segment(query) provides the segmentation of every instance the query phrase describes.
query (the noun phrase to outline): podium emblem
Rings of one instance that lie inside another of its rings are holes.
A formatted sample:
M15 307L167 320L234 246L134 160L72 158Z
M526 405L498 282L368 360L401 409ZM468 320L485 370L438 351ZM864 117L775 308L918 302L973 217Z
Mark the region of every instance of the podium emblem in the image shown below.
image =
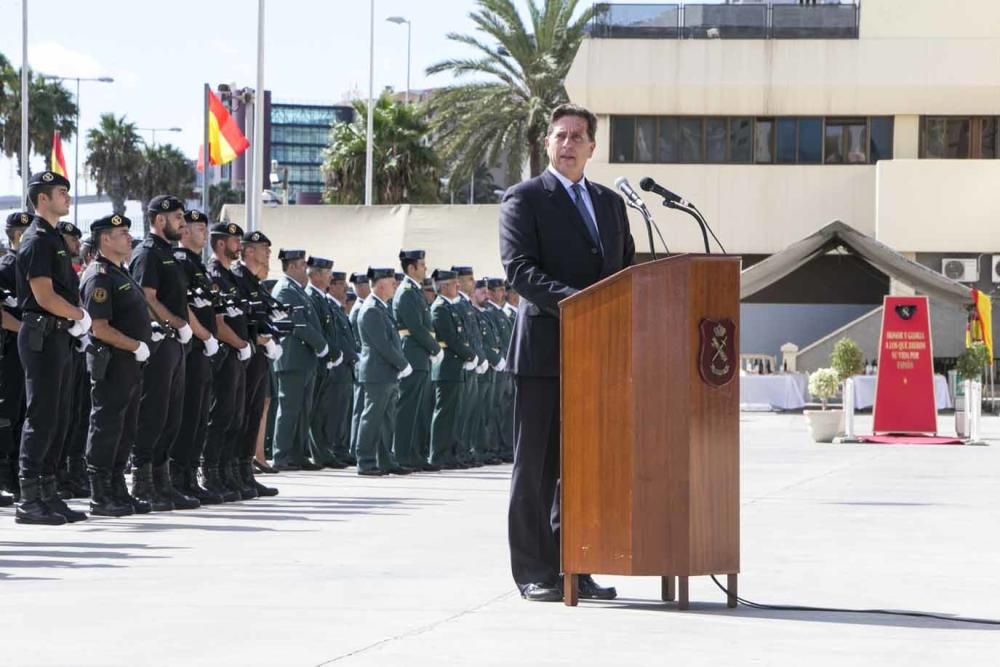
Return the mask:
M701 344L699 350L698 368L700 376L705 383L715 387L721 387L732 381L738 368L738 356L735 349L735 324L729 319L724 319L719 321L703 319L699 326Z

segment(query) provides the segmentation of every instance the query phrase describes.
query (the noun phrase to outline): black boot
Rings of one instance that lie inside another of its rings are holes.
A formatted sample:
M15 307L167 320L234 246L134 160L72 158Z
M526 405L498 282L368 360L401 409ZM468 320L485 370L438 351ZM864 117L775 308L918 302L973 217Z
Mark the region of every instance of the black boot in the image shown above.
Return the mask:
M147 514L151 512L151 507L149 502L137 498L130 494L126 483L124 469L119 470L115 470L112 476L112 483L111 492L114 498L121 503L131 507L134 514Z
M139 500L149 504L151 510L155 512L170 511L174 509L173 504L169 498L157 493L154 485L152 463L147 463L142 465L133 467L133 480L132 495Z
M241 500L241 494L231 489L224 483L218 467L208 467L204 466L201 468L204 487L209 491L216 494L223 499L223 502L233 502Z
M69 473L66 468L61 468L56 472L57 493L60 498L64 500L74 498L74 490L72 486Z
M70 523L86 520L87 516L85 513L74 510L69 507L59 495L58 487L55 475L43 475L40 479L40 486L41 490L40 495L41 499L52 512L62 515Z
M85 459L81 457L70 458L68 462L69 477L72 490L74 494L73 498L87 498L91 496L91 491L87 465Z
M239 471L244 485L255 490L257 497L270 497L277 496L279 492L277 489L263 485L256 480L253 469L253 461L251 460L240 464Z
M8 506L19 497L20 489L14 469L13 463L7 455L0 457L0 498L13 497L11 502L0 501L0 506Z
M154 489L159 495L168 499L176 510L185 510L196 509L200 506L200 502L195 498L189 496L177 490L172 481L170 471L170 466L167 462L154 469Z
M233 458L224 465L223 478L229 486L238 492L243 500L253 499L257 497L256 489L250 486L246 485L241 476L239 462Z
M182 481L182 491L189 496L196 498L203 505L216 505L224 502L222 496L205 488L199 484L197 471L197 467L189 467L174 471L172 468L172 478L176 481L179 474Z
M106 469L89 468L90 486L92 490L90 509L92 515L99 516L120 517L134 514L132 506L116 498L113 493L112 472Z
M41 483L39 477L20 477L21 501L16 510L15 519L16 523L46 525L61 525L67 522L66 517L51 510L41 498Z

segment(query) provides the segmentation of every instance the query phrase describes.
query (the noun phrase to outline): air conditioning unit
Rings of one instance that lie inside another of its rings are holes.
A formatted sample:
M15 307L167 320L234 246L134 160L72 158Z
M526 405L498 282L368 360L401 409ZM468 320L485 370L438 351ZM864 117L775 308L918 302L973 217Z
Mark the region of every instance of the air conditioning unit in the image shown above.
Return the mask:
M977 282L979 279L979 267L977 259L973 258L944 258L942 261L942 274L951 279L960 282Z
M1000 284L1000 255L992 255L992 268L991 281L996 284Z

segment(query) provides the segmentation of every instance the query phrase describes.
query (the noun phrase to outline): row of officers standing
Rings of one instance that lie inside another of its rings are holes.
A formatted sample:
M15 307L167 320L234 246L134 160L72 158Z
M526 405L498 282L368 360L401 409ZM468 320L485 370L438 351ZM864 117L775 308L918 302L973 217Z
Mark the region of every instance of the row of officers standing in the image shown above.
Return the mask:
M279 251L283 274L270 291L265 286L272 245L262 232L245 233L237 224L215 223L170 194L152 198L146 210L150 234L136 246L128 217L112 214L93 222L88 240L73 224L58 221L70 211L69 181L48 170L32 177L28 192L35 214L17 213L7 218L6 231L11 252L0 258L0 298L3 302L0 382L0 505L17 503L16 522L55 525L87 519L64 500L89 496L92 515L113 516L184 509L278 494L255 479L255 472L357 466L359 475L374 476L458 468L513 460L512 382L504 370L517 299L500 280L475 280L470 266L435 271L429 279L423 250L400 252L402 275L387 267L350 276L333 270L333 261L298 250ZM259 441L266 441L274 466L260 453Z

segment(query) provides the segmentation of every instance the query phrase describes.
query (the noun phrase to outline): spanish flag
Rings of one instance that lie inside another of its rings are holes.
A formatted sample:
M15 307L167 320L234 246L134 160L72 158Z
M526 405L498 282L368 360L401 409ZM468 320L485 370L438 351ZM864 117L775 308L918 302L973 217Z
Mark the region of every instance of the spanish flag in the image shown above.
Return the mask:
M986 348L991 366L993 357L991 298L978 290L973 289L973 297L975 309L974 318L967 332L967 348L974 342L982 342Z
M68 173L62 147L60 132L57 130L53 132L52 148L49 169L53 172L68 179Z
M209 156L211 165L225 165L247 150L249 143L237 124L220 100L212 90L208 90L209 100ZM202 153L199 153L199 161L203 161Z

